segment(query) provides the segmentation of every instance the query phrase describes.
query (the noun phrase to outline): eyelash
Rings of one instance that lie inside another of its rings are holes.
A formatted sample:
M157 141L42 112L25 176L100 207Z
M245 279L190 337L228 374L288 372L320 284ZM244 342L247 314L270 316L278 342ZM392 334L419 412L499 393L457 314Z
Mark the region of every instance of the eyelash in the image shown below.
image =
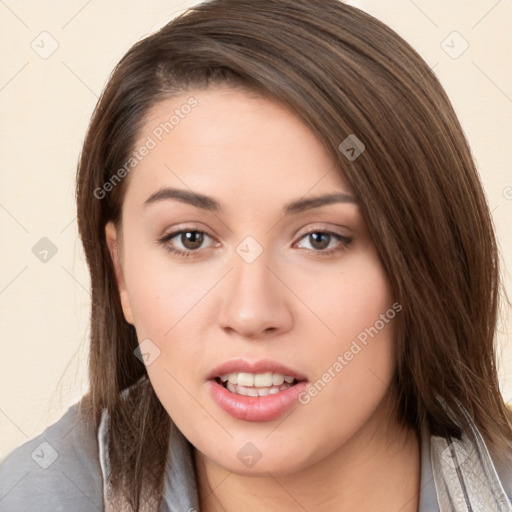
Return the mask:
M199 233L205 235L214 240L214 238L205 231L197 229L183 229L167 234L158 240L159 244L163 245L166 250L180 257L186 258L187 257L195 257L200 250L193 250L183 251L175 248L169 245L168 242L177 236L188 232L195 233Z
M337 247L326 250L321 250L305 249L310 252L322 257L327 257L347 250L352 243L353 239L332 231L320 229L315 229L303 234L300 238L299 241L312 234L326 234L337 239L340 243ZM205 231L197 229L182 229L165 235L158 240L159 244L164 246L166 250L173 254L183 258L192 257L196 257L201 249L183 251L171 246L168 242L177 236L187 232L192 233L198 233L207 236L215 241L214 237L209 234Z

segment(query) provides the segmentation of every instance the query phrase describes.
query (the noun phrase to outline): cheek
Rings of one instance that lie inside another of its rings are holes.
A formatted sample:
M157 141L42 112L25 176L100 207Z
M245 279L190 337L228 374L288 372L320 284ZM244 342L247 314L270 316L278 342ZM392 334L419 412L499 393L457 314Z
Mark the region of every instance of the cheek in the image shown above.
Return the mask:
M152 355L151 362L146 368L153 387L163 405L176 421L187 422L192 418L201 425L201 417L206 413L190 396L196 396L200 387L198 365L204 358L204 347L205 333L212 324L213 319L206 307L208 303L208 295L219 279L217 274L223 270L211 266L183 265L171 264L164 248L146 247L126 235L124 242L125 253L124 264L125 280L138 338L143 352L143 346Z
M125 242L126 256L124 264L126 285L130 302L139 339L148 338L162 341L171 337L176 332L183 322L187 323L192 319L197 322L197 318L200 313L202 300L214 286L222 269L217 269L207 266L171 263L171 258L163 247L141 247L134 242L131 248L129 242Z
M334 438L340 435L339 425L356 428L365 422L386 394L394 374L396 363L394 322L402 307L393 301L387 278L375 252L370 251L353 260L337 273L338 279L318 279L324 283L321 294L318 288L307 296L311 306L332 332L321 326L317 321L316 332L326 332L321 343L316 343L312 361L315 378L300 401L307 409L318 412L317 418L328 416ZM305 327L305 332L315 333L315 329Z
M364 343L365 339L369 336L368 330L375 332L372 327L376 325L378 332L383 331L380 339L393 336L388 326L396 314L392 307L393 300L388 280L377 254L372 246L368 246L366 250L361 250L353 254L347 253L347 257L340 265L331 267L320 267L313 273L309 270L289 277L289 282L294 282L294 290L308 308L312 315L305 310L297 322L310 332L315 328L324 343L316 345L316 348L346 350L350 347L351 341L357 338ZM392 308L388 315L385 313Z

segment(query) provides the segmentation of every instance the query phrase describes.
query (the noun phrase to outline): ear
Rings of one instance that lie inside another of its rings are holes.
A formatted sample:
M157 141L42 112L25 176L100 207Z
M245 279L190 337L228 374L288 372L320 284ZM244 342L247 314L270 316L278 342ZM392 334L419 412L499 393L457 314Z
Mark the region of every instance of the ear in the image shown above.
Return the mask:
M116 280L124 316L127 322L133 325L133 315L125 282L122 269L119 252L119 237L117 228L113 222L108 222L105 227L105 235L107 244L115 271Z

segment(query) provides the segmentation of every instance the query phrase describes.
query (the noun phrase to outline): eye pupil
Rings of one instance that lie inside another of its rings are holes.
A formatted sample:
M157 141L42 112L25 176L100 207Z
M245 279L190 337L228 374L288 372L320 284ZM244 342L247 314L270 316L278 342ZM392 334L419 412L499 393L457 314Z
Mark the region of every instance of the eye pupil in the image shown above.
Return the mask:
M320 250L325 249L328 247L330 240L331 236L329 234L325 233L318 232L316 233L312 233L309 235L310 239L311 246L315 248Z
M188 249L195 249L200 248L204 240L204 234L197 231L188 231L181 234L181 241L184 247Z

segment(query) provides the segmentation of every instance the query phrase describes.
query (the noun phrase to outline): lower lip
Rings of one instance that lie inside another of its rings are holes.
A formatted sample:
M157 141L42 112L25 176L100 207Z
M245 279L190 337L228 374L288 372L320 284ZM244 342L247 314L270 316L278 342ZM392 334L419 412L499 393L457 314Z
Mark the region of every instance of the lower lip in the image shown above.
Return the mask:
M270 421L278 418L293 407L294 403L298 402L298 395L306 389L306 381L302 381L284 390L272 395L254 397L236 394L229 391L215 380L210 380L209 383L211 393L214 399L221 408L236 419L255 422Z

